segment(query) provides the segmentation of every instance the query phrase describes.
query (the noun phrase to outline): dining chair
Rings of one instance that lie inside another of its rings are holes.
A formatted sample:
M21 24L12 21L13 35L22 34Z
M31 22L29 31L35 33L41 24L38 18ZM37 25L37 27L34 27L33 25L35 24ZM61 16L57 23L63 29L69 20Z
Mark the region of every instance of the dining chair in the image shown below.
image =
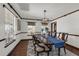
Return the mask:
M58 33L56 34L58 34L57 38L62 40L62 33L60 32Z
M66 43L68 38L68 33L60 33L62 32L58 33L58 35L59 33L58 38L64 41L64 43ZM64 45L62 48L64 48L64 51L66 55L66 51L65 44Z
M66 44L68 37L68 33L62 33L62 41L63 39Z
M51 47L49 44L44 44L43 42L39 41L37 37L34 35L33 36L33 40L34 50L38 57L40 52L41 53L46 52L49 57L49 53L51 50L50 46Z

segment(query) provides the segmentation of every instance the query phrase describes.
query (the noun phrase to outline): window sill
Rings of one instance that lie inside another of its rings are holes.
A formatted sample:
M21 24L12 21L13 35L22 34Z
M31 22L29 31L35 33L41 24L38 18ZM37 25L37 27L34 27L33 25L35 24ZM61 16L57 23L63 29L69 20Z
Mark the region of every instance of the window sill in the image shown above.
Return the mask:
M7 39L4 38L0 40L1 43L3 41Z
M4 48L6 48L14 42L17 41L15 39L13 40L9 43L6 44Z

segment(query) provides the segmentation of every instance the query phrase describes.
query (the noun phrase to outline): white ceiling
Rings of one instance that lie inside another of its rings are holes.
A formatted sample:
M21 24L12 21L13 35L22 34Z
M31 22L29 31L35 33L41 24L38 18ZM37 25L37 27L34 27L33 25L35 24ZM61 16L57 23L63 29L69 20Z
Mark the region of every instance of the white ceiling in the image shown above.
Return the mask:
M44 13L43 10L47 10L46 14L47 18L51 19L51 20L55 18L70 12L75 10L78 9L79 9L79 3L28 3L30 4L24 3L15 3L13 4L12 4L14 8L18 11L21 16L25 18L40 18L40 19L44 17Z

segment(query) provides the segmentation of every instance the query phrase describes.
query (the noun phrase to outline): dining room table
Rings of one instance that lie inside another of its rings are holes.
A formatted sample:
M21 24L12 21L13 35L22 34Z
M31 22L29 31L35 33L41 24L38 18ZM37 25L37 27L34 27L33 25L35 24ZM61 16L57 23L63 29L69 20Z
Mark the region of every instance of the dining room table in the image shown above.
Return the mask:
M62 40L56 37L49 35L44 36L46 35L35 35L39 38L41 38L41 37L45 38L48 42L49 43L55 46L55 48L58 48L58 56L60 56L60 48L64 48L65 43L64 40Z

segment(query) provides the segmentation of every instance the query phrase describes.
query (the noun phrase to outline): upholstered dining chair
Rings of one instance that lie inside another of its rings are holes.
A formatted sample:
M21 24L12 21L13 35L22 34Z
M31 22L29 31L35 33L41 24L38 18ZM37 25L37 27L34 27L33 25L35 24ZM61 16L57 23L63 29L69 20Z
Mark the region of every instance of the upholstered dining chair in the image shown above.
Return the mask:
M37 37L34 35L33 36L33 40L34 50L38 57L40 52L41 53L46 52L49 57L49 53L51 50L50 45L46 44L42 43L44 42L39 41Z
M64 43L66 43L68 38L68 33L60 33L62 32L58 33L58 35L59 33L58 38L64 41ZM64 51L66 55L66 49L64 44L64 47L61 48L64 48Z
M62 41L63 39L66 44L68 37L68 33L62 33Z

